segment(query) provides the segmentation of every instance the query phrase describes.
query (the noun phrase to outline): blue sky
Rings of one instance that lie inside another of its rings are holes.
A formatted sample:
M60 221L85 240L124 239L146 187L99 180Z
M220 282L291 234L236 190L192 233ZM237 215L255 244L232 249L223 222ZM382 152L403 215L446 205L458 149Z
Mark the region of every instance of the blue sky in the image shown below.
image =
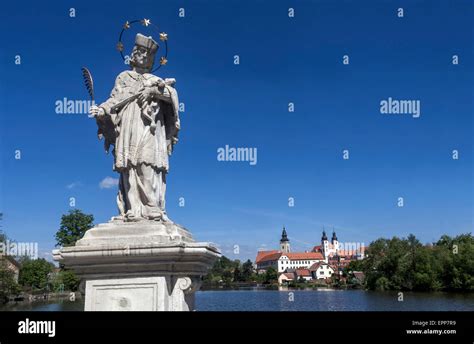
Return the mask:
M55 114L56 100L88 98L79 68L86 65L93 74L98 102L106 100L117 74L126 69L115 47L121 27L126 20L149 18L169 35L169 63L156 74L162 77L175 77L181 102L185 103L179 142L172 157L167 192L167 211L172 220L189 228L198 240L215 242L232 258L253 259L258 248L276 248L283 224L287 229L294 250L305 250L320 242L322 226L336 229L340 241L368 243L377 238L414 234L423 242L432 242L444 233L454 235L472 231L473 197L473 29L474 9L472 1L288 1L284 2L216 1L164 1L56 2L10 2L3 4L1 27L1 163L0 208L4 214L3 229L14 240L39 243L42 253L51 251L61 215L69 211L69 197L76 197L76 207L95 216L97 224L116 214L115 188L101 189L98 184L106 177L117 177L112 170L112 158L104 153L102 143L96 139L96 123L85 115ZM388 98L421 100L421 118L380 114L380 101ZM245 162L218 162L217 149L225 146L258 148L258 162L254 167ZM132 48L132 34L125 37L125 50ZM343 149L350 149L350 160L342 160ZM349 55L350 65L342 65L342 55ZM288 18L288 7L295 8L295 18ZM397 207L397 197L404 197L404 208ZM457 149L461 158L452 160L451 151ZM459 55L459 66L451 63L453 54ZM240 254L230 254L234 245L240 245ZM178 197L185 197L185 207L178 207ZM288 197L295 197L295 207L288 207ZM397 17L398 7L404 7L404 18ZM295 103L295 112L288 112L288 102ZM185 8L185 18L178 17L179 7ZM69 17L69 8L75 7L76 18ZM15 150L21 150L21 160L14 160ZM15 65L15 55L21 55L21 65ZM234 65L234 55L240 55L240 65ZM143 29L142 33L154 35L154 31Z

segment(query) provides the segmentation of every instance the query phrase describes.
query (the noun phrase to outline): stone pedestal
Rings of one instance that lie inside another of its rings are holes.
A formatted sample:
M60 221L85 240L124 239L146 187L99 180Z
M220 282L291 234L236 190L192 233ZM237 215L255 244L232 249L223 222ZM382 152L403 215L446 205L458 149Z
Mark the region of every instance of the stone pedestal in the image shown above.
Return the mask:
M187 311L194 310L194 292L199 289L201 276L206 274L208 269L221 254L213 244L202 242L195 242L190 233L184 228L171 222L160 222L148 221L132 222L112 221L105 224L101 224L87 231L84 237L73 246L52 251L54 259L75 271L82 281L81 285L85 290L85 311Z

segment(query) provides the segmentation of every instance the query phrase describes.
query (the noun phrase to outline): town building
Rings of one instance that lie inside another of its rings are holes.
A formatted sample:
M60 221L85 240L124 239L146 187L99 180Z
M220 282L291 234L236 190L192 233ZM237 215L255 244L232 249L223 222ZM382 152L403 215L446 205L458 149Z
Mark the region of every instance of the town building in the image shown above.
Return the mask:
M285 228L283 228L282 235L280 242L280 250L262 251L258 251L256 259L256 266L257 272L261 273L265 272L268 268L273 267L279 274L290 270L294 270L302 268L308 269L312 265L325 259L320 252L291 252L289 240Z
M20 263L16 261L13 257L0 254L0 264L2 268L5 268L13 273L13 276L16 283L18 283L19 274L20 268L21 267Z
M278 278L279 285L280 284L286 284L294 280L295 278L294 273L281 273Z
M364 247L344 247L339 243L335 230L332 234L331 241L329 241L325 230L323 229L321 240L321 245L316 246L309 252L292 252L287 232L284 226L282 232L280 241L279 250L258 251L255 263L257 272L262 274L271 267L275 269L279 275L278 279L280 284L291 280L314 280L330 278L335 273L341 275L343 270L350 262L364 257Z
M313 278L310 270L308 269L301 269L301 268L295 270L295 277L297 281L303 280L308 281L312 280Z
M364 258L365 247L362 245L351 244L347 243L345 245L341 245L338 239L335 231L333 231L331 241L329 241L325 230L323 230L321 241L321 245L315 246L313 247L312 252L319 252L323 254L325 262L331 265L337 261L341 261L344 266L348 264L353 260L359 260Z
M312 265L309 269L311 273L312 279L326 279L331 277L337 270L337 267L336 269L332 266L331 266L327 263L323 262L319 262Z

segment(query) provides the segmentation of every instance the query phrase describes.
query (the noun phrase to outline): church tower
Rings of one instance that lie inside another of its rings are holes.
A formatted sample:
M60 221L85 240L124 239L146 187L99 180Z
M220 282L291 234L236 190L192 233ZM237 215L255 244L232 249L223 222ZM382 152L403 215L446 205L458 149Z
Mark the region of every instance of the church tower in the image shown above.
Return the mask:
M336 253L339 249L339 244L334 228L333 230L331 242L333 246L333 247L336 251Z
M321 241L322 252L325 259L327 262L327 258L329 255L329 242L325 231L323 227L323 231Z
M289 253L290 251L290 246L289 239L288 239L285 227L283 227L282 236L280 242L280 248L281 252L285 253Z

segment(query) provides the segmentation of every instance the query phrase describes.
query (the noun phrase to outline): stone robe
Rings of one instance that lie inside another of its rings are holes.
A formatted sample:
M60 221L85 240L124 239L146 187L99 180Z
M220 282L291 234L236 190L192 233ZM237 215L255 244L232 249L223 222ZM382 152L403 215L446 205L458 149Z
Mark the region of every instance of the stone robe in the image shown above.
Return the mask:
M179 128L178 98L176 90L172 87L174 81L163 80L151 74L140 74L134 71L123 71L117 78L109 99L99 106L105 110L106 116L97 117L99 129L99 137L105 137L105 147L108 152L109 145L114 145L114 170L120 173L119 188L117 202L120 214L125 219L131 220L142 219L149 219L153 220L166 219L165 208L166 175L169 168L168 158L177 139ZM149 87L155 89L159 95L142 104L136 98L118 108L114 108L123 101L140 93L143 89Z

